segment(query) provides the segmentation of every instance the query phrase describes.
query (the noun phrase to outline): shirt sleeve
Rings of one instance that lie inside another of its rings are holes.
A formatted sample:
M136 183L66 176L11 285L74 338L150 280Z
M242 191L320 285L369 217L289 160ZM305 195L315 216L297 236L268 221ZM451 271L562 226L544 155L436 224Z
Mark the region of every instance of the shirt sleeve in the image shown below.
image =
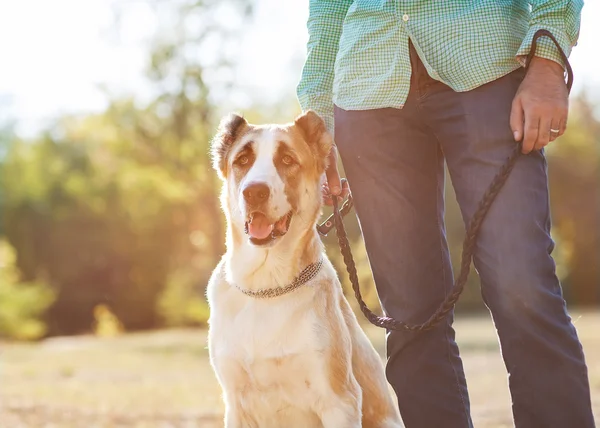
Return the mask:
M525 65L525 60L531 49L532 39L535 32L541 29L545 29L552 33L568 58L570 54L572 47L576 45L579 35L581 12L583 5L583 0L530 0L530 4L532 8L531 17L528 31L517 53L517 60L523 65ZM536 56L555 61L563 66L565 66L556 47L550 38L546 37L540 37L537 43Z
M334 77L334 66L345 16L353 0L309 0L309 16L307 24L309 36L307 47L307 58L304 65L300 81L297 87L297 97L303 111L312 109L323 118L329 131L333 134L333 96L332 92Z

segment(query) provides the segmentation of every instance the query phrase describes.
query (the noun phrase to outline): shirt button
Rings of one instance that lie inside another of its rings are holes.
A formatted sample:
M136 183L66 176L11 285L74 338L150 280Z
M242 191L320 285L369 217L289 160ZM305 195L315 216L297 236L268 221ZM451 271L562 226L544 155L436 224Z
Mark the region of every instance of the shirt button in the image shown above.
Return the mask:
M410 21L409 20L409 16L408 14L404 14L402 18L404 22Z

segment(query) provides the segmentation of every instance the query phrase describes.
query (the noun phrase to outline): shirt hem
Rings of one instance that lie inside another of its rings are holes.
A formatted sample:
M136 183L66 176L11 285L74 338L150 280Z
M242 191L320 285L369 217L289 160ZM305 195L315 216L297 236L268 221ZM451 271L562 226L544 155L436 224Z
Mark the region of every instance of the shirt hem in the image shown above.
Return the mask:
M401 109L404 107L408 94L404 97L398 94L390 98L386 99L366 101L363 98L359 103L357 100L357 93L348 94L348 97L334 92L332 99L334 105L342 109L354 111L363 110L372 110L382 108L394 108ZM460 86L452 85L439 79L435 79L447 85L454 91L458 93L467 92L474 90L486 84L496 81L523 67L519 62L515 60L514 66L493 75L489 78L479 81L471 85L465 86ZM375 92L368 90L364 92L370 93Z

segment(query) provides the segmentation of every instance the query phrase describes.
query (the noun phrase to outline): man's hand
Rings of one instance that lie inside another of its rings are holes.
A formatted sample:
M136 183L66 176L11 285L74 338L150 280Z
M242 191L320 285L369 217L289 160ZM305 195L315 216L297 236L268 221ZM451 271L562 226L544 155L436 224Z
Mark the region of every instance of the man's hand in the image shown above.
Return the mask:
M332 201L329 195L332 194L345 198L349 193L349 188L348 183L345 179L341 180L338 172L337 163L338 156L336 147L332 146L331 150L328 156L328 167L326 171L327 182L323 184L322 189L324 200L326 205L332 205Z
M568 91L564 79L564 72L562 66L553 61L538 57L534 57L531 61L528 72L520 86L513 101L510 119L510 125L516 141L523 139L522 152L526 154L534 150L539 150L564 133L567 125L568 107Z

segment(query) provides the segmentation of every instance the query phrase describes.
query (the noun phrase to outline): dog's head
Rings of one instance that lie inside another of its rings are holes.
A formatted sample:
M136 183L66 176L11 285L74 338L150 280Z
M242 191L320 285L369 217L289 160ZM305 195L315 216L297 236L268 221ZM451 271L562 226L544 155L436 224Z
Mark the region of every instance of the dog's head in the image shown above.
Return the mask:
M292 124L253 126L240 116L232 114L224 118L212 143L213 164L225 184L222 195L222 203L230 226L236 236L246 233L250 242L256 246L271 246L284 239L287 234L296 235L315 225L321 208L321 180L326 167L327 156L333 143L331 135L327 132L324 121L314 112L309 111L295 119Z

